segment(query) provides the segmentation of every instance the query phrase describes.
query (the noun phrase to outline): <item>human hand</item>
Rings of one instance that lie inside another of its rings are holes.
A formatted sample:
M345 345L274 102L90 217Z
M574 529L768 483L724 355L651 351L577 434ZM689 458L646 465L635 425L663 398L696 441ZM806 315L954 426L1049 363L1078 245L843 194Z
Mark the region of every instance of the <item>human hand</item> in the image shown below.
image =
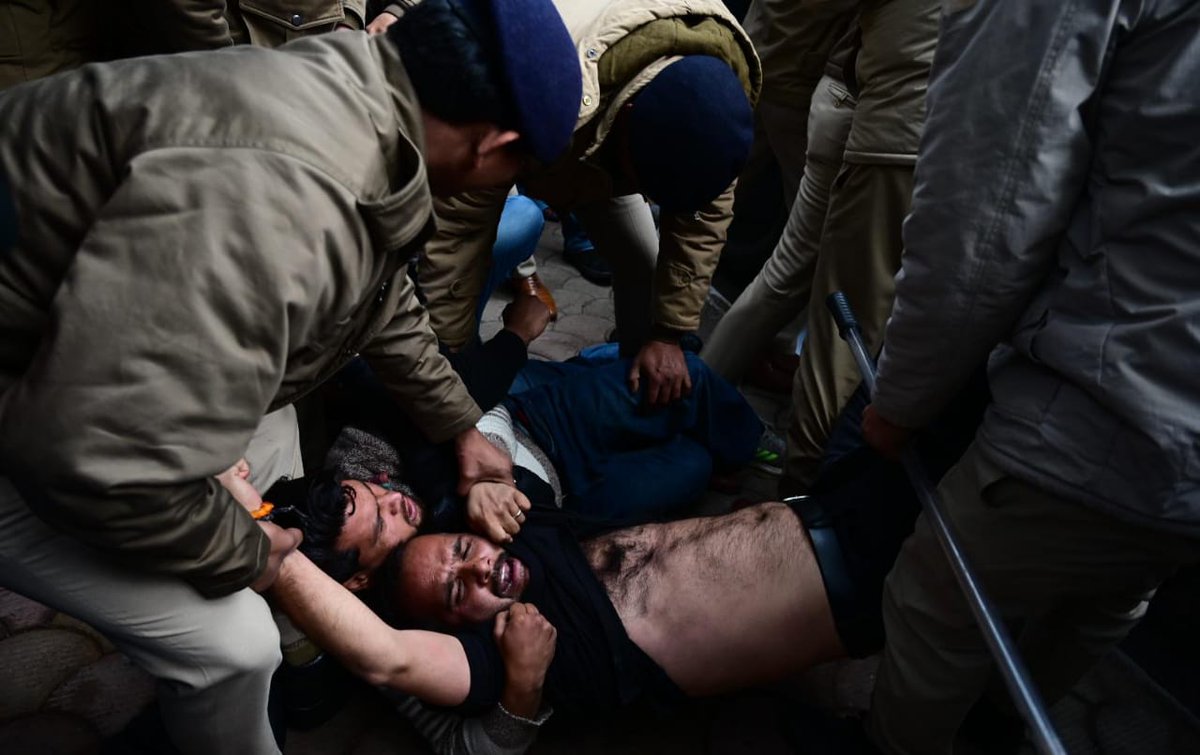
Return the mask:
M893 461L898 460L903 449L911 439L912 431L894 424L880 416L874 408L873 403L864 408L861 427L864 440L881 455Z
M472 427L458 435L455 440L457 458L459 463L460 477L457 491L459 495L467 495L475 484L481 481L499 482L508 485L513 484L512 460L507 454L488 442L476 428Z
M261 507L262 499L259 493L249 481L250 467L246 459L241 458L227 470L215 476L216 480L226 489L237 502L249 511L254 511Z
M397 16L389 12L382 12L377 16L367 25L366 30L372 36L384 33L392 24L399 20Z
M664 406L691 393L691 382L682 350L678 344L655 340L651 340L644 345L634 359L628 377L630 388L635 393L639 390L642 376L647 380L645 398L646 404L651 407Z
M517 296L511 303L506 306L502 313L503 327L518 336L527 345L543 333L553 318L548 307L539 298L532 296Z
M498 544L510 542L525 521L525 511L530 510L531 504L523 493L510 485L495 482L483 481L473 485L467 496L467 519L471 529Z
M506 679L501 704L512 714L528 718L536 716L540 704L545 675L555 654L557 631L533 604L515 603L497 616L494 629L494 638L505 666Z
M297 549L303 538L301 531L297 529L284 529L268 521L259 520L258 525L262 528L270 543L270 550L266 567L260 576L251 585L251 589L261 593L269 589L278 576L281 566L288 555Z
M248 462L243 456L235 462L231 467L215 476L217 480L227 487L229 483L236 479L248 480L251 469Z

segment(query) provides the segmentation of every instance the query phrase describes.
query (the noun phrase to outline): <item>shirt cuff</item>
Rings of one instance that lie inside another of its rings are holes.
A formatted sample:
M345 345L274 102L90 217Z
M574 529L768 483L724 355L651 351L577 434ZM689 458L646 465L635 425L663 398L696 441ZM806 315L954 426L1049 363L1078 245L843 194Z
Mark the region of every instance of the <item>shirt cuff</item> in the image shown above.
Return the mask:
M669 343L678 344L683 337L693 332L689 330L672 328L667 326L655 323L652 327L650 334L650 339Z
M534 718L527 718L510 713L498 702L483 718L482 723L485 732L492 741L503 748L522 751L531 745L536 738L540 726L545 723L554 711L549 705L543 702Z

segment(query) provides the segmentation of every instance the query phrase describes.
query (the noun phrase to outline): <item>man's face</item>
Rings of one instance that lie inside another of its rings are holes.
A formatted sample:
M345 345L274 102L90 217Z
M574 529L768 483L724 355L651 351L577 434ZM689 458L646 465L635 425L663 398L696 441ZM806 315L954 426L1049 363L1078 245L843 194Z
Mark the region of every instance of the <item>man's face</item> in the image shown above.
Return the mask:
M487 621L520 598L529 581L529 571L522 562L483 538L465 534L440 534L417 537L408 544L398 566L397 582L404 612L419 619L431 619L443 625L451 627Z
M432 192L437 196L448 196L469 190L510 186L527 165L528 159L516 145L520 137L518 133L484 122L453 124L441 120L427 111L423 111L425 138L424 155L428 181Z
M358 548L361 571L369 573L380 567L395 548L415 536L423 515L422 509L415 499L405 492L386 489L376 484L354 480L344 480L343 485L352 491L353 503L347 502L347 519L334 546L340 551Z
M504 149L480 159L470 152L464 151L454 156L453 160L437 163L432 161L427 162L428 177L432 193L436 196L447 197L466 191L486 189L512 185L520 174L524 172L527 160L515 150Z

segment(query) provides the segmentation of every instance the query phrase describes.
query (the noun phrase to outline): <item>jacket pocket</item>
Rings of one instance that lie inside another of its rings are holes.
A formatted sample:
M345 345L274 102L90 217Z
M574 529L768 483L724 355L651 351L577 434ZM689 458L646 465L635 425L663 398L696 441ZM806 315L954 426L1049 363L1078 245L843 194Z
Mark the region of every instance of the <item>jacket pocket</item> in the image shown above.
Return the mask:
M278 26L283 32L302 32L321 27L333 25L344 20L345 16L341 0L244 0L239 5L240 10L245 14ZM252 19L246 18L248 26Z
M978 495L983 504L990 508L998 508L1004 506L1013 499L1014 485L1018 486L1017 481L984 456L976 448L974 452L976 457L975 463L977 467Z
M981 501L989 508L1002 508L1014 500L1020 486L1014 478L1002 474L1002 475L981 484L979 495Z
M669 316L662 324L675 328L682 327L676 321L690 318L690 302L703 301L709 286L710 279L697 272L693 266L679 261L670 261L667 266L664 290L658 291L660 305L659 316Z

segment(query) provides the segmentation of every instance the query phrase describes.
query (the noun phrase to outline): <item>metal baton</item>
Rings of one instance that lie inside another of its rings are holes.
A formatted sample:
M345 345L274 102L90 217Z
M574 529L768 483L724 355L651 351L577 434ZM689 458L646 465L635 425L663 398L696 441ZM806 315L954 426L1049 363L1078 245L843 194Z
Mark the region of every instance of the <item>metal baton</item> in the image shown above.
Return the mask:
M1038 752L1044 755L1067 755L1053 727L1044 706L1013 643L1005 625L997 618L991 603L982 590L944 516L935 488L929 480L913 446L909 444L901 453L902 464L945 555L975 617L1019 712L1031 730ZM856 319L844 294L838 290L828 296L826 302L842 337L848 344L857 363L870 396L874 397L876 385L875 365L866 348Z

